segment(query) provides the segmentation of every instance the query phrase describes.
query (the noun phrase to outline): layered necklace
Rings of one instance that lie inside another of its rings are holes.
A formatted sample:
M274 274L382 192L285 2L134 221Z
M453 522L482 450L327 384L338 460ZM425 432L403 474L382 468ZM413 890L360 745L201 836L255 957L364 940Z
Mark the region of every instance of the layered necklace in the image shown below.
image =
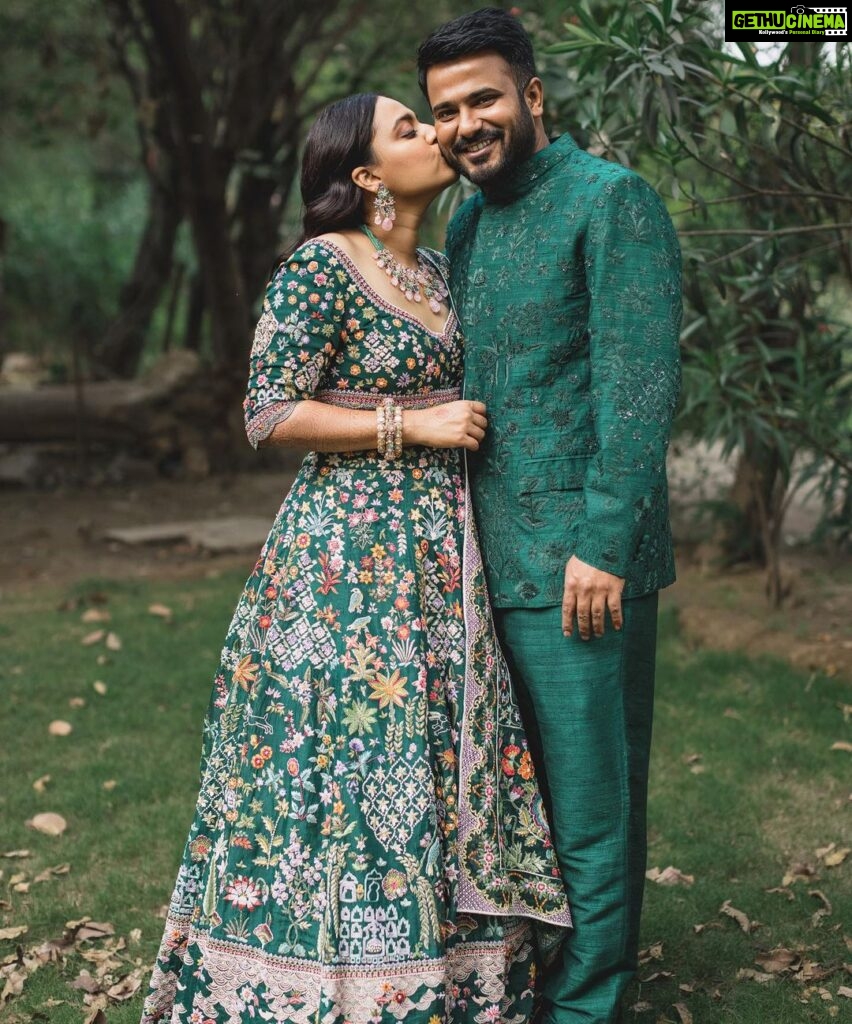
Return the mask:
M401 262L372 232L365 224L361 228L371 241L375 249L374 258L379 266L388 276L392 285L400 289L408 300L420 303L425 298L431 310L435 313L441 312L441 303L448 298L448 289L442 277L421 253L417 253L418 269L412 269Z

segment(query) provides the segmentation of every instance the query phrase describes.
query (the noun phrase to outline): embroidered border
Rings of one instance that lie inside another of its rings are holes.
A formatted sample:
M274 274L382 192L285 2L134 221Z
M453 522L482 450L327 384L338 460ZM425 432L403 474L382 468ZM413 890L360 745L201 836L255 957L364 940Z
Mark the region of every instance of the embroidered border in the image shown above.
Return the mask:
M503 864L504 849L500 827L500 781L499 726L500 674L509 673L495 634L492 665L477 673L475 649L489 624L480 614L473 596L474 585L485 595L484 570L475 533L466 456L465 452L465 503L462 566L463 607L465 626L465 678L459 765L459 861L458 906L461 911L507 916L523 915L556 927L572 927L572 920L561 878L511 870ZM497 856L488 864L472 848L482 834L493 835L497 845ZM491 780L492 794L477 798L474 777L478 774ZM477 744L476 733L480 731L485 740Z
M365 966L334 965L277 955L231 941L212 938L207 932L193 928L186 917L169 916L153 982L157 988L145 1003L141 1024L164 1024L165 1020L184 1019L178 1015L200 1012L221 1021L220 1007L228 1021L239 1021L247 1009L253 1018L255 1007L246 1007L245 998L254 998L263 1003L280 1024L307 1024L344 1019L352 1024L370 1024L379 1003L393 1018L402 1021L410 1014L433 1009L433 1003L449 1007L451 989L476 974L480 995L499 1006L505 997L505 979L508 967L531 957L531 922L519 918L495 942L457 942L444 957ZM166 966L178 956L183 966L180 978ZM192 1003L184 1002L188 993Z
M371 410L376 408L388 397L392 398L395 404L408 409L427 408L457 400L461 397L461 388L450 388L424 394L361 392L346 390L323 389L313 396L315 400L342 407Z

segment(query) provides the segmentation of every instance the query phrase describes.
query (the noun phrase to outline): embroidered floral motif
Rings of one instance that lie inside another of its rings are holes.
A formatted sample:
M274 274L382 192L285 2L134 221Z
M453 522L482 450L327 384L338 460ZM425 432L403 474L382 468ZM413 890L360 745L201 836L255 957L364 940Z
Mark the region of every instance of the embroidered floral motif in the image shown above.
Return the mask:
M450 225L447 242L453 295L468 338L465 359L465 396L487 404L490 428L479 451L468 460L492 602L498 606L555 604L561 602L565 556L575 553L585 561L626 578L624 597L638 596L673 582L674 574L664 457L680 382L678 339L681 312L680 255L675 233L662 201L638 175L581 151L566 134L507 176L487 203L479 193L463 205Z
M143 1024L239 1024L261 1020L332 1024L379 1020L468 1020L471 1006L497 1020L530 1018L537 965L558 943L570 918L510 681L496 643L462 462L458 451L407 448L399 461L388 464L373 452L307 455L234 611L205 721L200 791L144 1013ZM254 343L246 405L247 432L257 441L305 397L371 409L389 392L408 406L451 400L461 387L463 338L452 314L443 333L431 332L372 293L341 251L315 243L300 248L271 282Z

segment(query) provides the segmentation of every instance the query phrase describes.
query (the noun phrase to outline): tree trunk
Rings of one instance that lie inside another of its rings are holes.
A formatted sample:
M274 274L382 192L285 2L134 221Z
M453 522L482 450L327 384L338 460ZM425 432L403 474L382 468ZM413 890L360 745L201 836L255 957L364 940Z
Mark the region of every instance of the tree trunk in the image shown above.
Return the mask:
M192 48L184 10L170 0L145 0L144 5L150 25L171 80L172 108L185 207L190 220L210 317L214 356L218 363L229 369L236 367L236 352L243 352L250 328L250 304L246 297L230 235L230 227L226 201L226 188L232 163L218 154L213 144L213 128L204 105L201 86L191 60Z
M0 406L0 443L67 442L81 433L87 444L132 451L161 465L179 466L192 475L203 475L212 467L225 468L232 464L237 450L246 448L245 436L235 429L239 411L233 400L234 382L217 372L204 369L196 355L179 350L162 357L139 381L112 380L44 386L36 389L3 388Z
M6 335L5 279L4 274L7 229L5 220L0 217L0 356L5 355L7 342Z
M722 542L726 563L731 565L750 561L765 566L774 554L766 549L766 521L774 521L779 511L778 479L781 466L779 453L775 447L762 443L753 436L749 436L739 456L735 478L729 496L733 514L724 526Z
M197 352L201 349L203 319L205 307L204 300L204 287L200 275L196 272L191 277L189 283L189 292L184 330L184 347L191 351Z
M133 271L121 290L119 300L119 310L93 354L94 368L98 375L115 375L130 379L136 374L147 337L151 319L159 303L163 290L171 277L175 239L181 218L180 206L176 194L152 179L149 196L148 219L137 253Z

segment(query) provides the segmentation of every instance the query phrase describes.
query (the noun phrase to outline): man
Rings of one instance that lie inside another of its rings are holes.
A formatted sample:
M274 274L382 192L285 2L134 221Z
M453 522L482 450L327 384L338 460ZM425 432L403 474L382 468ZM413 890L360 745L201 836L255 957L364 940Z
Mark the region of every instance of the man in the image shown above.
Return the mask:
M575 925L544 985L542 1020L548 1024L612 1024L621 996L635 970L646 852L645 811L652 710L658 590L675 580L664 461L679 387L680 257L676 237L662 200L631 171L583 152L567 134L550 144L542 124L543 92L529 39L515 17L490 7L440 26L419 48L418 69L445 158L482 190L464 203L447 230L453 293L466 334L466 396L486 402L490 428L478 454L469 459L471 485L497 627L534 742Z

